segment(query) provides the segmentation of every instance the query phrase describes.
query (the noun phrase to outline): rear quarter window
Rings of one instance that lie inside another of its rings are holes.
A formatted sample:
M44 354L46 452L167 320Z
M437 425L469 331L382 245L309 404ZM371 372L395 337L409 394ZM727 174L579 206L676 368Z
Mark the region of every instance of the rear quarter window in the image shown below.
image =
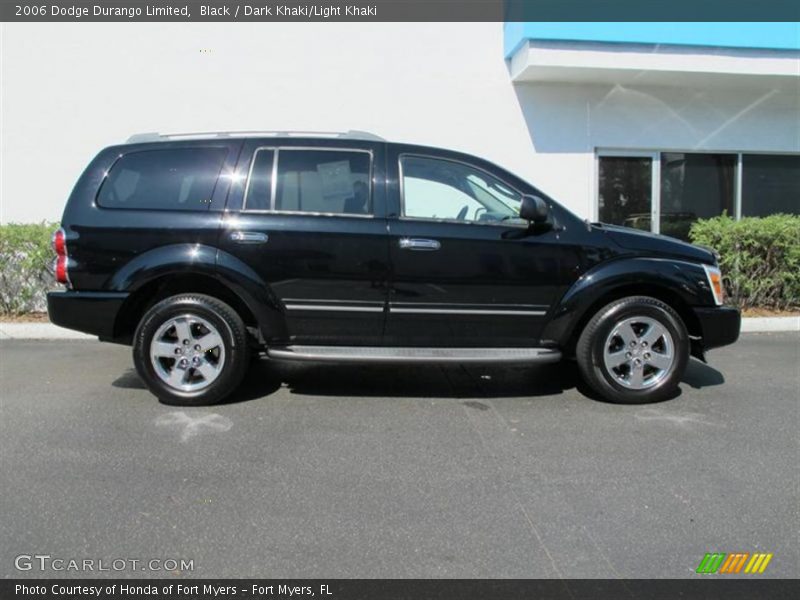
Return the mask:
M226 156L227 148L197 148L160 149L130 152L122 156L114 163L100 189L96 200L98 205L106 208L160 210L185 210L190 211L207 210L211 202L215 186Z

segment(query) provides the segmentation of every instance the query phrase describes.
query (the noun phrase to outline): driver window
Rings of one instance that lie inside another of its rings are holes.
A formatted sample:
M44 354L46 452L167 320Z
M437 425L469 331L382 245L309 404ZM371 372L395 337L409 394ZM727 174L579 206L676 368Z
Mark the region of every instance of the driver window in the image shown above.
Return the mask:
M454 220L468 222L491 222L517 218L521 198L517 193L483 171L452 161L410 156L401 157L403 188L403 213L404 217L440 220Z

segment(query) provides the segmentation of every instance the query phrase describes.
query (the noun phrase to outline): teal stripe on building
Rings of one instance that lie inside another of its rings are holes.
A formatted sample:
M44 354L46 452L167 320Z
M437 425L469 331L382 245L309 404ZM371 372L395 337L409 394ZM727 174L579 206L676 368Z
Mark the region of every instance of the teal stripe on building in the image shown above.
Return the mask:
M510 58L523 43L529 40L544 41L563 41L650 44L660 44L800 51L800 23L793 22L581 22L510 22L505 24L504 49L506 58Z

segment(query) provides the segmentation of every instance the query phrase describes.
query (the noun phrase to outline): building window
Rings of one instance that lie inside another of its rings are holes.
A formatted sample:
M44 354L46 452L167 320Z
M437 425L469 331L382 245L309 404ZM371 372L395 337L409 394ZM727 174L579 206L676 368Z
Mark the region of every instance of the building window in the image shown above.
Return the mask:
M659 233L688 241L690 227L696 220L714 217L726 212L730 215L735 215L735 191L736 179L735 172L738 157L734 154L686 153L661 153Z
M688 240L691 226L696 220L711 218L726 213L731 216L765 216L777 213L800 214L800 155L781 155L726 153L615 151L598 151L597 218L603 222L637 228Z
M800 214L800 155L773 155L743 154L742 159L742 194L741 215L759 217L777 213Z
M599 218L601 222L647 230L651 230L652 186L652 169L653 161L651 157L637 156L601 156L599 162Z

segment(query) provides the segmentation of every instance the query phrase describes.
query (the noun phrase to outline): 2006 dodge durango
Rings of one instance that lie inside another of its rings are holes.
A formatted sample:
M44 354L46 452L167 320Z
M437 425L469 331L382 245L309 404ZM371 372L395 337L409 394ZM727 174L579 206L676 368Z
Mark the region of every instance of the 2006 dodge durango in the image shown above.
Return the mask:
M442 149L392 143L362 132L337 135L249 134L166 135L143 134L99 152L80 177L68 201L54 241L56 278L67 290L48 294L48 310L53 323L96 335L102 340L132 345L135 367L151 391L166 404L198 405L218 402L238 386L255 352L280 360L350 362L546 363L574 357L586 382L600 395L613 402L636 403L660 400L675 392L691 354L703 359L705 350L737 341L740 325L739 311L724 306L721 274L713 251L658 235L581 220L527 182L480 158Z

